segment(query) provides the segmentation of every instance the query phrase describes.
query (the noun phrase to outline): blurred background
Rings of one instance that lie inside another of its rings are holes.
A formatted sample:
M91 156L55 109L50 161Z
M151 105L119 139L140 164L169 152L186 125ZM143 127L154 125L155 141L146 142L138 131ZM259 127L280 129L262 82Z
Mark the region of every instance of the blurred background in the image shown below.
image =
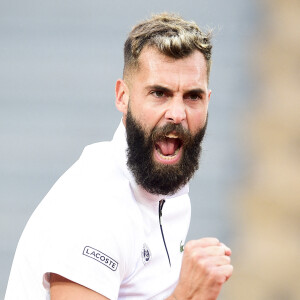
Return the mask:
M192 219L188 240L208 236L216 236L230 246L233 252L234 275L224 288L219 300L297 300L300 294L300 261L299 257L300 243L300 140L300 84L300 2L296 0L231 0L175 1L153 0L148 2L135 0L121 1L80 0L51 1L29 0L1 0L0 5L0 262L0 300L4 296L11 265L18 240L30 215L54 183L79 157L85 145L104 140L110 140L121 118L114 105L114 83L122 74L123 60L122 48L127 35L133 25L155 13L165 11L178 13L188 20L194 20L202 28L215 28L213 62L210 85L213 92L210 107L209 124L199 171L191 183Z

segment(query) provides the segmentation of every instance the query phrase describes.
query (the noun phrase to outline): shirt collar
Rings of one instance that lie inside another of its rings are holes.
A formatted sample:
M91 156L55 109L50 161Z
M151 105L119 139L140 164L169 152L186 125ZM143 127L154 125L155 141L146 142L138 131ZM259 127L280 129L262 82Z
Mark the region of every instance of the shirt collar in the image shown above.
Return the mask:
M136 182L133 175L127 166L127 149L128 147L126 137L126 130L122 120L121 121L113 137L112 144L113 142L113 149L115 158L117 161L119 166L122 170L125 176L126 176L130 183L131 188L134 194L136 199L140 202L151 204L155 204L159 201L163 199L167 200L173 198L189 193L189 186L188 184L172 195L162 195L152 194L148 192L143 188L139 185Z

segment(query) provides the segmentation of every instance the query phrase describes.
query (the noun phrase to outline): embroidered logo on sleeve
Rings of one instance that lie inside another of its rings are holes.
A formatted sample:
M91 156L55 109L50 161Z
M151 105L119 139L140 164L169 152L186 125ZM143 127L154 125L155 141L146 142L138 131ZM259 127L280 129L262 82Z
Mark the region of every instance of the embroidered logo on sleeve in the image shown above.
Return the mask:
M144 265L145 265L150 261L151 257L151 253L149 247L148 248L147 244L143 244L143 247L141 253L142 260Z
M113 259L107 255L100 251L91 247L87 246L86 246L83 251L83 255L84 255L93 259L101 263L113 271L116 271L118 267L118 262Z

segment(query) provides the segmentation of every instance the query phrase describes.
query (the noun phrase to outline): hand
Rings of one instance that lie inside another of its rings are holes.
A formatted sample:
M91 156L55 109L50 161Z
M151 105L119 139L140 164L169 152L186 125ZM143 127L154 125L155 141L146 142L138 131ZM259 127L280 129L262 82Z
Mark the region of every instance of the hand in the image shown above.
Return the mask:
M185 247L180 275L178 284L173 293L168 299L177 300L189 299L198 300L216 300L224 283L229 279L232 274L233 268L230 261L231 250L226 246L215 238L204 238L197 240L188 242Z

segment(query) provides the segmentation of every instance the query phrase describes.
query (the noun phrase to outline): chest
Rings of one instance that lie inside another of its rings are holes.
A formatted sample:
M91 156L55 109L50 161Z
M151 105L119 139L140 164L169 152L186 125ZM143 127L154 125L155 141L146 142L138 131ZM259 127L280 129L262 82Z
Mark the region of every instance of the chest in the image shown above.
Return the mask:
M190 218L190 207L188 195L179 199L171 199L166 201L161 211L160 217L158 202L156 206L150 208L141 204L139 207L141 224L139 224L143 229L135 248L136 265L133 272L126 278L123 281L120 288L119 299L161 299L165 298L171 294L177 283L180 271L183 252L183 247L189 226Z

